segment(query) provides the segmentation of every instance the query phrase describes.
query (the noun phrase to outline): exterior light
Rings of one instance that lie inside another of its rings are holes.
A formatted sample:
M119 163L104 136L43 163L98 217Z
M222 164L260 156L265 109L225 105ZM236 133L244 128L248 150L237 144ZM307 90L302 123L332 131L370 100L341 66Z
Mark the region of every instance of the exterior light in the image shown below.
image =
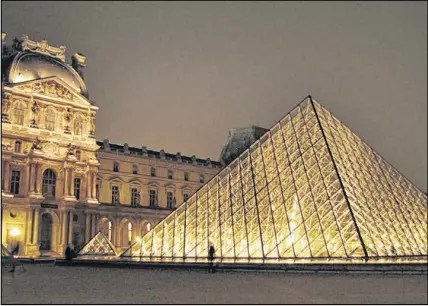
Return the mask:
M20 233L19 229L15 227L16 228L12 228L10 231L10 235L13 237L19 236L20 234Z

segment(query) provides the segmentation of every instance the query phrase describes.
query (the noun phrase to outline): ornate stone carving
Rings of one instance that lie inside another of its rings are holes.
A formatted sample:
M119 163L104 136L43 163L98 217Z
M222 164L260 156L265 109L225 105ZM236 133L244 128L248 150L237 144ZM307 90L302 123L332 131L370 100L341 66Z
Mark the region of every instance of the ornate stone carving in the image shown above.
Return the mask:
M37 93L57 98L61 98L74 101L78 101L78 98L69 90L63 86L52 80L49 81L40 82L36 82L29 84L19 86L19 88L27 92Z
M46 55L57 58L64 62L65 60L65 53L66 47L64 46L60 46L59 48L51 46L49 46L46 40L43 40L39 42L33 41L27 38L29 37L24 35L22 38L21 45L21 49L24 51L28 50L29 51L38 53Z
M42 150L42 148L40 144L41 144L41 142L38 137L36 137L31 148L32 151L37 150Z
M5 98L3 98L2 101L2 121L5 122L9 122L9 118L10 106L11 103L10 103L9 99Z
M60 156L60 149L59 145L53 142L45 142L43 146L43 151L48 155L56 156Z

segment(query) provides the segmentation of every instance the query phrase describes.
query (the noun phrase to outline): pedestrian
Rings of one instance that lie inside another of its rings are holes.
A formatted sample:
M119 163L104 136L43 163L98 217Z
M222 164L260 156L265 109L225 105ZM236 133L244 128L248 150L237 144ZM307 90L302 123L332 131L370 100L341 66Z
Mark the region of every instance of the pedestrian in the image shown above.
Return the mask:
M18 260L19 248L19 243L17 243L16 247L12 250L11 254L11 258L12 268L9 272L14 273L16 269L16 266L19 266ZM20 265L24 273L26 271L25 267L22 265Z
M69 245L67 245L65 252L65 259L66 261L70 261L71 263L72 258L71 249Z
M209 263L209 267L208 272L211 273L215 273L214 261L215 257L215 250L214 246L211 245L209 249L209 257L208 255Z

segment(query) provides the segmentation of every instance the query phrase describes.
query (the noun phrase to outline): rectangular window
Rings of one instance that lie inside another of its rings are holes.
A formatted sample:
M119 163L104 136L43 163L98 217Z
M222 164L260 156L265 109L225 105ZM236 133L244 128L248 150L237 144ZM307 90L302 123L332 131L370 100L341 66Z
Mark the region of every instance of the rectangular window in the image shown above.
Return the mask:
M167 208L174 208L174 202L173 193L171 192L167 192Z
M134 188L132 188L131 191L131 205L133 206L137 206L141 203L139 203L139 198L138 189Z
M173 171L170 169L168 169L168 179L172 179L173 177Z
M183 200L184 202L188 200L189 196L186 192L184 195L183 193Z
M19 194L19 187L20 175L20 171L18 170L12 170L11 180L10 191L13 194Z
M112 203L115 204L119 203L119 187L117 186L112 186Z
M157 200L156 191L154 190L150 190L150 194L149 192L150 198L150 207L156 207L157 205Z
M80 198L80 193L81 179L79 178L75 178L74 181L74 195L77 200L81 199Z

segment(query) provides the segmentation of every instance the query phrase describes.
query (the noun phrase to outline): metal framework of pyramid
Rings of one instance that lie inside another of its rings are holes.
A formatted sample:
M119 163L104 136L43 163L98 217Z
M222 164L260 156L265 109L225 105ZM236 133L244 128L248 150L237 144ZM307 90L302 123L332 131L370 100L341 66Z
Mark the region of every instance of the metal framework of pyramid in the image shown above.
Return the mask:
M78 253L77 255L80 256L117 256L114 245L110 242L106 236L100 231L97 234L91 238Z
M301 260L328 262L338 260L361 259L366 260L374 258L379 261L399 258L420 259L426 260L427 250L427 196L416 187L348 128L309 96L276 124L247 150L142 238L123 253L120 257L138 257L142 260L153 261L206 261L210 244L214 246L218 260L229 262L282 262Z
M2 251L1 255L2 257L6 257L11 256L11 252L2 244Z

